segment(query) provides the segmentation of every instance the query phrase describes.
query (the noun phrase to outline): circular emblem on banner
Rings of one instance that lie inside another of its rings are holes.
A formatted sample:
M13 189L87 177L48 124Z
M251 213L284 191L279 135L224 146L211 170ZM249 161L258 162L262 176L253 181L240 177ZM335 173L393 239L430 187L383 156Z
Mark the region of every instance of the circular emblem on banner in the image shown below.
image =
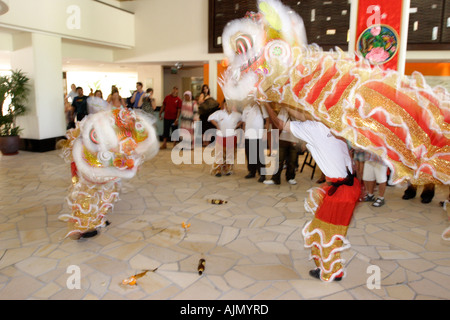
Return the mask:
M397 54L399 42L398 35L392 27L385 25L372 25L361 33L357 42L357 49L360 54L372 64L379 65L386 63L390 60Z

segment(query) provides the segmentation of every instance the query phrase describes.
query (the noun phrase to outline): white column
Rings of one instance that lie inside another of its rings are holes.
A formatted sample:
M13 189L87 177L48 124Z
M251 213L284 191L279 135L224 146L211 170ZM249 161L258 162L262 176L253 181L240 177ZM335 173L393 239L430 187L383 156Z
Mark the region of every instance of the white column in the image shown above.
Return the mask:
M349 36L348 52L350 55L355 53L356 39L357 17L358 19L358 9L359 1L357 0L351 0L350 15L349 29L349 33L348 38Z
M18 118L18 123L23 130L20 135L22 139L31 139L40 140L57 137L65 135L65 124L64 101L62 66L61 38L57 36L35 33L22 33L14 35L13 44L14 50L11 55L11 65L12 69L19 69L26 73L31 80L31 92L27 104L28 110L27 114Z
M218 72L217 63L219 63L215 60L209 60L209 85L211 96L216 99L217 99L217 86L218 82L217 81Z
M403 75L405 70L406 57L408 32L409 20L410 0L402 0L402 11L400 31L401 36L400 39L400 49L398 53L398 70L399 74Z

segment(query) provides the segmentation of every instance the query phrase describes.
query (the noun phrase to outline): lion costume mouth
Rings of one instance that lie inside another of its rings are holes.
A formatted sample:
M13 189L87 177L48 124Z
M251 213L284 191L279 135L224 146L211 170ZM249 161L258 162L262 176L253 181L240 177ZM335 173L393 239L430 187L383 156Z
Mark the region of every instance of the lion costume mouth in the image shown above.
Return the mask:
M225 26L222 37L224 53L228 62L228 67L223 77L218 80L226 99L230 102L235 101L234 105L238 107L242 105L242 101L254 98L260 82L271 72L268 61L274 59L280 60L284 63L291 63L291 46L306 44L306 33L301 18L291 11L285 9L284 5L278 2L270 0L260 0L258 6L261 12L256 13L250 12L242 19L235 20Z

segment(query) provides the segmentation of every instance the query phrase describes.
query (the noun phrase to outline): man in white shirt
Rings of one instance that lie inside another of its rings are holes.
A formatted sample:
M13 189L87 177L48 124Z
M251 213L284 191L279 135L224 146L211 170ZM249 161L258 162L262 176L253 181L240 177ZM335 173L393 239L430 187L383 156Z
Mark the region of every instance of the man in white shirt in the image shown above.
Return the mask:
M243 109L242 116L243 128L245 132L245 152L247 160L247 168L249 172L245 177L247 179L254 178L257 171L260 176L258 182L262 182L265 180L265 176L262 171L265 166L265 157L264 153L265 149L263 144L264 128L267 131L269 123L268 119L268 115L264 107L255 103L255 104L247 106Z
M208 121L212 123L217 128L215 140L215 159L212 167L211 174L220 177L224 174L227 175L231 175L233 171L236 147L237 139L235 129L241 125L241 114L231 110L224 99L221 110L216 111L208 117Z
M343 265L344 261L339 254L350 246L349 241L345 238L353 212L360 195L361 186L359 180L354 177L351 158L346 142L335 136L322 122L311 121L312 117L297 111L289 110L293 117L301 121L282 121L269 106L266 107L269 116L276 126L283 128L307 143L307 147L319 167L326 177L328 185L323 187L315 188L310 195L311 202L304 206L315 215L313 220L307 223L302 231L305 242L305 247L311 248L311 255L317 267L309 272L310 276L326 281L339 281L346 275Z

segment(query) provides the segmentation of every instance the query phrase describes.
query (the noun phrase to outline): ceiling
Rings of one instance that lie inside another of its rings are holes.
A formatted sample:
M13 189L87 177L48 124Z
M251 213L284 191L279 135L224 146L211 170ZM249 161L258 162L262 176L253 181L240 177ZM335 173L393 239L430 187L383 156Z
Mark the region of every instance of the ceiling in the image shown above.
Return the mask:
M63 58L62 63L63 71L83 71L106 72L110 72L133 73L137 71L138 66L149 65L162 65L165 69L169 69L175 66L178 61L145 62L133 63L126 63L106 62L84 59ZM10 68L11 58L11 52L0 50L0 70L6 70ZM201 67L208 62L206 61L180 61L183 65L182 69L185 70ZM2 28L0 26L0 32L8 33L12 34L22 32L17 30ZM63 41L70 43L76 41L64 39ZM102 47L101 45L91 44L89 46L95 46ZM135 1L133 0L121 0L124 1Z
M136 63L122 63L106 62L83 59L79 59L63 58L62 63L63 71L84 71L107 72L116 72L131 73L136 72L139 66L148 65L162 65L165 70L170 70L179 61L146 62ZM11 52L0 50L0 69L10 69ZM191 62L189 61L182 61L182 70L188 70L201 67L208 62L198 61ZM19 33L23 31L0 27L0 32L12 34ZM136 0L116 0L120 2L130 2ZM73 42L78 43L74 40L63 39L68 43ZM91 43L90 46L95 46L102 47L104 46ZM0 6L3 6L4 2L0 0Z

